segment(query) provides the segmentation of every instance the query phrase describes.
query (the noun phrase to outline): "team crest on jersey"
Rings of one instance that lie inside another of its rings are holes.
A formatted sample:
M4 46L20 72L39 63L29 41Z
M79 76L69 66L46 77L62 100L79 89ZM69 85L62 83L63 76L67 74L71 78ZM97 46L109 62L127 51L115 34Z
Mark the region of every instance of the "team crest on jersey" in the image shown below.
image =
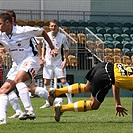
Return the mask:
M18 45L19 48L21 45L21 43L16 44Z
M22 46L21 45L21 41L17 41L19 42L16 42L18 47Z

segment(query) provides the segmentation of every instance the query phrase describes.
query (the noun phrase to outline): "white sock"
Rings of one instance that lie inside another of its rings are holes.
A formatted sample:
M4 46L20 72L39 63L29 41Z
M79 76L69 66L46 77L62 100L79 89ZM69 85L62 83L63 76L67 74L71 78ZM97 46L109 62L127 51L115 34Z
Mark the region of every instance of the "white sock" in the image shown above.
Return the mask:
M66 93L67 98L68 100L68 104L69 104L73 103L72 96L71 94ZM63 87L68 86L70 85L66 82L65 84L62 84Z
M44 84L44 90L45 88L48 92L48 88L49 89L51 85L45 86ZM50 105L48 101L49 100L46 100L46 104Z
M5 94L0 94L0 120L3 120L3 118L6 122L6 115L8 104L8 96Z
M55 104L60 103L58 102L62 101L62 98L55 98L54 103Z
M10 103L12 107L16 112L17 113L22 113L22 111L19 103L17 94L13 91L12 91L8 94L8 98Z
M42 87L36 87L35 94L42 98L47 99L48 99L48 91Z
M27 86L26 87L25 83L21 82L21 83L16 84L16 87L19 93L20 98L24 106L25 110L32 111L33 111L33 109L29 95L29 92Z

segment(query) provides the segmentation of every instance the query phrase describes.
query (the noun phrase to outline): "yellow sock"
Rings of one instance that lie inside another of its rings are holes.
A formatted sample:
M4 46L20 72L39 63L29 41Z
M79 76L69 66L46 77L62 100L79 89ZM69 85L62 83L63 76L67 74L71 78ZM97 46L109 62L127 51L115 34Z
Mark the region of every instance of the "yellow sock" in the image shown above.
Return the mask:
M68 111L80 112L84 112L92 109L91 108L90 100L86 101L82 100L83 101L78 101L72 104L62 105L61 109L60 110L61 112Z
M58 96L62 94L68 93L69 94L74 94L78 93L85 92L84 89L85 84L80 84L76 83L72 85L71 85L61 88L56 89L55 95Z

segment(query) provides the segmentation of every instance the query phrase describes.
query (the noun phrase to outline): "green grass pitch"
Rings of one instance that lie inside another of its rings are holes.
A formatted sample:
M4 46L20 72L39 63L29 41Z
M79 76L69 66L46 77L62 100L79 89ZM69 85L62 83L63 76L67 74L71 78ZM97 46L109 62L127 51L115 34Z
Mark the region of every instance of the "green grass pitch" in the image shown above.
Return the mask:
M114 100L111 96L111 98L107 97L99 109L95 111L79 112L65 112L62 116L60 122L57 123L54 119L53 115L54 113L53 107L52 107L45 109L40 109L39 107L43 105L45 102L45 100L41 98L31 98L32 104L37 117L35 120L31 120L21 121L18 119L11 119L7 118L7 124L5 125L0 125L0 133L133 133L132 112L131 110L132 106L132 98L126 97L121 98L122 103L124 107L128 110L128 115L124 117L116 117L115 114L115 105ZM10 105L9 104L7 115L7 117L14 114L14 112ZM87 97L73 97L74 102L79 100L88 99ZM67 98L62 98L64 99L64 103L67 103Z

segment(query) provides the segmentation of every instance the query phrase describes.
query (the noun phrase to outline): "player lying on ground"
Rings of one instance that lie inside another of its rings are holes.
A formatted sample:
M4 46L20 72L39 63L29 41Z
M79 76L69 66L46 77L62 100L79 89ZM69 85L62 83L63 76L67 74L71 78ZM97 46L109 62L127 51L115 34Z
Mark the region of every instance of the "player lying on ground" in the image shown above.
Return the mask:
M118 63L113 64L108 62L103 62L98 64L90 70L89 71L86 76L87 82L84 86L84 84L74 84L67 87L62 88L58 89L51 88L49 89L49 93L51 97L57 97L62 94L66 93L73 94L83 92L91 92L91 95L90 100L84 100L78 101L72 104L69 104L65 105L57 104L54 106L55 112L54 116L56 121L59 122L60 120L60 116L66 111L83 112L91 110L97 110L100 106L108 92L112 87L114 97L116 104L116 115L122 116L127 115L127 110L121 105L120 98L120 88L123 88L127 90L133 90L133 67L132 67Z

